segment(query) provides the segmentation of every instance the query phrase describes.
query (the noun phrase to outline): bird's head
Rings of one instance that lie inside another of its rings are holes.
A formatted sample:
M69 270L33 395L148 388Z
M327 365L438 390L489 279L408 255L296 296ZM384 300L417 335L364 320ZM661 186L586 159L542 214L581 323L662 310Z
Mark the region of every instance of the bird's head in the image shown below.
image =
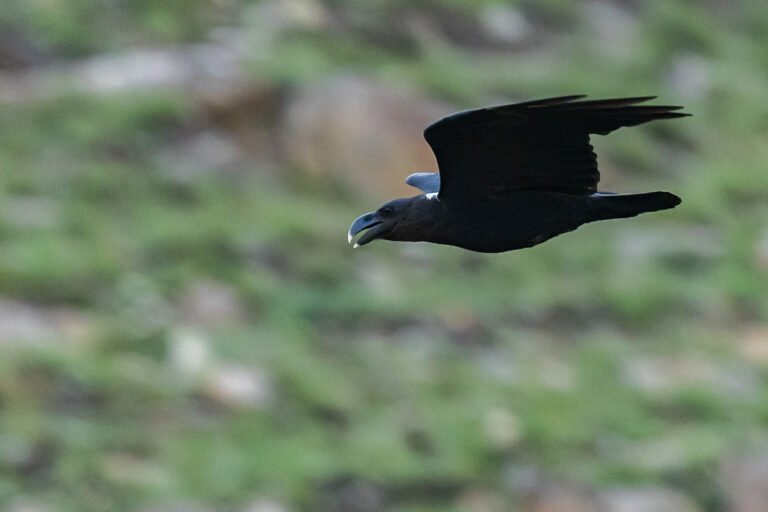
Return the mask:
M384 204L375 211L363 214L352 223L348 232L348 242L352 242L361 233L354 244L355 248L365 245L377 239L401 241L418 240L414 237L418 232L418 226L422 217L419 213L424 209L419 206L425 200L423 195L410 198L401 198L392 200Z

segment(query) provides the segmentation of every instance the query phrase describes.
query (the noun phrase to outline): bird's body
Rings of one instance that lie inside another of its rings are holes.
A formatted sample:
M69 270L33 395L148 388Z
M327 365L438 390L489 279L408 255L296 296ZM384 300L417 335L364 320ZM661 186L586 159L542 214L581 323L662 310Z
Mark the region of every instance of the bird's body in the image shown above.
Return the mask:
M594 101L574 101L581 97L570 96L458 113L438 121L426 129L425 136L437 155L440 173L415 173L405 181L425 192L414 197L391 200L376 211L362 215L352 225L348 234L350 241L363 230L356 247L377 239L400 241L422 241L451 245L474 251L496 253L533 246L592 221L630 217L647 212L672 208L681 202L678 196L665 192L630 194L597 193L596 187L599 177L596 159L589 141L589 133L606 134L619 127L639 124L656 119L676 118L686 115L674 112L678 107L633 105L651 98L630 98Z
M473 251L495 253L534 246L560 234L576 229L580 225L587 222L588 198L580 197L554 192L532 190L517 192L507 201L491 201L469 216L461 215L461 219L453 223L454 228L449 236L438 242L457 246ZM450 210L447 216L451 217Z
M428 242L455 246L476 252L497 253L534 246L558 235L574 230L583 224L608 218L619 218L632 216L648 211L671 207L679 202L675 195L660 192L647 194L577 196L555 192L531 190L514 193L509 200L491 201L470 212L459 210L455 212L445 203L419 195L410 199L409 209L413 210L409 216L415 220L404 230L395 229L379 238L392 241Z

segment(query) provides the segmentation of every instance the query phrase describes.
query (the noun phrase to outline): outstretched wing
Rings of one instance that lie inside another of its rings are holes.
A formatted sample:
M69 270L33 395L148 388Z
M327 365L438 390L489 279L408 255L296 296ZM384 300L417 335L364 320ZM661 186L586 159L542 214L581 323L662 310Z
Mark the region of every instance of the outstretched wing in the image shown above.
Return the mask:
M588 101L578 101L585 96L565 96L528 102L460 112L437 121L425 130L424 135L436 156L440 172L439 198L453 203L481 201L501 197L509 191L533 189L558 191L582 195L594 193L599 179L596 157L589 141L590 134L607 134L623 126L632 126L658 119L670 119L689 115L673 111L683 107L669 106L636 106L655 97L641 97Z
M438 193L440 189L440 177L439 173L419 172L421 173L415 173L410 175L406 178L405 183L411 186L419 189L426 194Z

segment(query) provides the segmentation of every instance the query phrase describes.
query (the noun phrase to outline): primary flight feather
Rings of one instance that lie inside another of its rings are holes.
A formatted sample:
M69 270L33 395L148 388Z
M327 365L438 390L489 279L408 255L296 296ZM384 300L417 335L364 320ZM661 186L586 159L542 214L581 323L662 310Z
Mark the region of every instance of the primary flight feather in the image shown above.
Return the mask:
M389 201L376 210L358 217L349 228L348 240L358 247L377 239L397 241L423 241L456 246L473 251L494 253L529 247L593 221L631 217L644 213L672 208L680 204L680 198L668 192L621 194L597 192L599 176L596 157L590 144L590 134L605 135L621 127L632 126L660 119L670 119L688 116L676 106L637 105L655 98L640 97L587 101L579 95L559 97L460 112L441 119L425 129L424 136L437 158L439 173L416 173L407 177L406 183L420 189L424 194Z

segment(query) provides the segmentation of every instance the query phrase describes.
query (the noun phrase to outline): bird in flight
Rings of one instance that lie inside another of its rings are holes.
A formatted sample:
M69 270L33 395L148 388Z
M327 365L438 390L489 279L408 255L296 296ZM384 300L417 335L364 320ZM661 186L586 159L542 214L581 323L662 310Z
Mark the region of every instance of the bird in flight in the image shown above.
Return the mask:
M643 213L674 208L682 201L676 195L662 191L632 194L618 194L596 191L599 178L596 156L590 143L590 134L605 135L621 127L633 126L660 119L670 119L688 116L676 106L637 105L656 97L640 97L586 101L583 95L573 95L459 112L437 121L425 129L424 136L436 156L439 172L421 172L407 176L406 183L422 191L418 196L391 200L374 211L360 216L351 224L347 239L358 247L377 239L396 241L422 241L456 246L477 252L496 253L534 246L586 223L602 220L632 217Z

